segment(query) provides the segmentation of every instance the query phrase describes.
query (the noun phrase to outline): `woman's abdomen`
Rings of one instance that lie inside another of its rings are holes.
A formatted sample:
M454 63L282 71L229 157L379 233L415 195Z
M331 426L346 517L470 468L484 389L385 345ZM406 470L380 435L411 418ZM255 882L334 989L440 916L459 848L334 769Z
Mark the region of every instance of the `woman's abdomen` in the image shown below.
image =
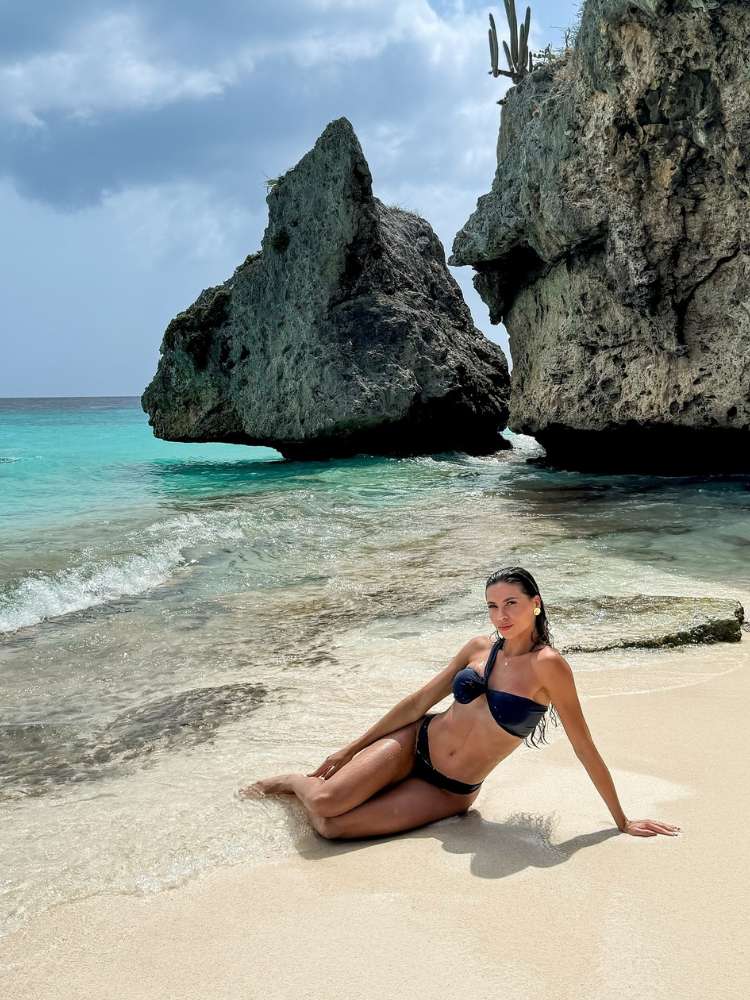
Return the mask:
M447 775L469 783L483 780L498 762L515 748L518 741L499 728L490 715L486 705L475 702L464 704L454 702L446 711L435 715L429 727L429 745L433 767ZM482 718L477 710L483 710L488 718ZM488 722L492 724L497 733L488 727Z

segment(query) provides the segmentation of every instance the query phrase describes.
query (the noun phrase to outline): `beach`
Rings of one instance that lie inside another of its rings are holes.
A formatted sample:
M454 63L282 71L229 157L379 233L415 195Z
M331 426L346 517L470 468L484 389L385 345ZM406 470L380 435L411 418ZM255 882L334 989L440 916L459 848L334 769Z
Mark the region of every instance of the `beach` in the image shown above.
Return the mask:
M534 989L572 998L745 996L749 979L741 934L747 904L745 714L749 680L747 621L740 642L684 642L706 598L750 607L748 492L745 477L594 476L543 467L534 439L507 432L514 448L482 459L453 452L409 461L368 457L329 462L282 462L269 450L155 443L135 399L15 402L0 414L1 536L0 738L4 764L0 778L0 995L12 998L375 997L390 989L481 997ZM471 634L490 633L482 587L490 571L512 564L528 567L540 584L554 642L571 664L587 721L628 816L680 825L679 837L640 838L620 834L560 726L547 726L548 745L521 746L488 777L470 812L395 837L326 842L291 798L240 801L236 791L255 779L292 770L309 772L442 668ZM679 632L683 645L648 648Z
M745 997L750 983L750 967L744 941L749 852L745 832L750 813L747 784L744 709L750 690L747 635L741 643L658 653L664 671L694 669L684 686L600 697L581 688L586 716L629 818L649 817L681 825L680 836L641 838L620 834L563 735L540 752L517 752L490 776L469 813L396 836L357 841L326 841L300 827L296 854L263 864L224 868L172 890L146 896L102 895L55 907L0 943L2 994L14 1000L177 998L374 998L391 993L490 998L537 990L568 1000L617 1000L632 997ZM269 821L282 822L296 807L278 802L248 808L267 808Z
M729 0L537 0L533 14L506 0L504 14L445 0L159 6L157 3L44 5L32 19L9 13L3 39L4 211L7 345L0 370L0 1000L505 1000L743 1000L750 995L747 737L750 688L750 289L748 151L750 4ZM314 822L324 832L382 829L467 807L447 789L482 787L467 811L398 834L339 840L318 834L300 801L329 814L356 806L407 774L408 785L343 822ZM294 775L324 773L345 747L367 753L327 795ZM630 821L661 823L673 834L641 836ZM450 709L451 718L420 729L418 718ZM409 725L424 769L410 771ZM259 787L294 787L302 796L257 793ZM538 726L506 757L509 736Z

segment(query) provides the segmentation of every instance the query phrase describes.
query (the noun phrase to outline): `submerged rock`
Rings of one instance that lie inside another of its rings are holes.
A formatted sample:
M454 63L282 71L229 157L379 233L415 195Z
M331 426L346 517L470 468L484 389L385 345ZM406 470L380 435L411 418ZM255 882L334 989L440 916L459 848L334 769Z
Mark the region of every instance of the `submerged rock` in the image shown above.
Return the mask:
M457 449L473 454L487 454L511 446L499 433L506 424L509 375L504 352L476 329L458 286L448 270L442 245L426 220L410 212L386 206L373 195L370 171L349 120L343 117L329 124L308 154L275 182L267 197L269 220L259 253L250 255L225 284L204 291L192 306L172 320L165 333L157 373L141 399L157 437L181 441L222 441L274 447L290 458L322 458L363 452L405 455Z
M739 601L724 598L645 595L628 596L601 596L551 609L554 619L565 623L567 629L579 633L584 629L591 640L585 643L563 641L558 648L564 653L603 651L624 648L664 648L691 644L741 641L745 610Z
M548 66L541 66L509 92L503 106L494 185L456 236L449 263L475 266L475 286L490 310L492 321L506 323L513 362L509 427L537 438L553 463L581 469L684 471L750 469L750 213L748 209L750 130L750 6L743 0L587 0L574 50Z
M14 725L0 724L0 757L3 761L3 772L0 776L0 801L39 795L55 791L62 785L96 780L124 773L130 764L144 763L150 754L190 748L211 740L221 726L245 718L257 709L266 699L267 689L261 684L235 683L174 693L153 701L136 705L89 733L79 732L75 726L65 724L29 723Z

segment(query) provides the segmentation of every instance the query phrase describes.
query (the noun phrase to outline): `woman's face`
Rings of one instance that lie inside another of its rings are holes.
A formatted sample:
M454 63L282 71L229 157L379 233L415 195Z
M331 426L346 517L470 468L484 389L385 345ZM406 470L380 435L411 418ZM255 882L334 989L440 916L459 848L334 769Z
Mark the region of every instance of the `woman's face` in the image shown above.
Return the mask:
M501 636L506 637L533 628L535 617L533 608L542 606L539 596L529 597L518 583L498 582L489 586L486 591L486 598L490 620Z

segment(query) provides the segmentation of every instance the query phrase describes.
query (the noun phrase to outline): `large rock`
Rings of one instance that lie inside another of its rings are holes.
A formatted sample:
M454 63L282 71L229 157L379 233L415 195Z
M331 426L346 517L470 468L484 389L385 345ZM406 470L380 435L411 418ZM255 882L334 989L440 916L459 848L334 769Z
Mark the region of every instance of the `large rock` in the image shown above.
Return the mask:
M456 238L449 263L475 266L475 286L489 307L492 321L506 323L513 362L509 427L537 437L551 461L568 467L678 471L750 468L750 284L748 176L750 141L750 4L728 0L587 0L574 51L549 66L542 66L509 91L503 109L494 182Z
M235 442L271 446L290 458L319 458L363 452L401 455L457 449L477 455L510 447L500 433L506 423L509 376L504 352L476 329L459 288L446 266L443 248L428 222L413 213L386 206L373 196L370 171L349 120L341 118L329 124L310 151L274 184L267 197L269 220L259 253L250 255L225 284L203 291L194 304L171 321L165 333L157 373L141 399L156 435L170 440Z

